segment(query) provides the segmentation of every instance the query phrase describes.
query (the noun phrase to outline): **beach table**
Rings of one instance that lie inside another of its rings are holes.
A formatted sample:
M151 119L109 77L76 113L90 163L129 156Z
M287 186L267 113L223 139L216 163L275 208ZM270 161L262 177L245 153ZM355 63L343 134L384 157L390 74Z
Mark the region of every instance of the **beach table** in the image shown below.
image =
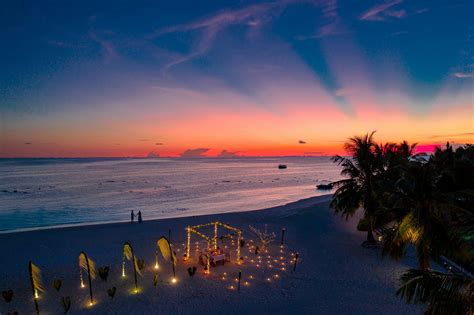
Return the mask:
M211 255L211 263L213 263L215 265L220 264L224 265L225 263L225 254L219 254L217 255Z

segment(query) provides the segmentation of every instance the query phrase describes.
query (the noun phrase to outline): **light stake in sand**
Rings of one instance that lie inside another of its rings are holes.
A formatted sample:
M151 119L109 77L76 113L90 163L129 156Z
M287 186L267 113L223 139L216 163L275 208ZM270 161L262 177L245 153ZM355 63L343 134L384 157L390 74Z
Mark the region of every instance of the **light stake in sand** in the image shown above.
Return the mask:
M280 246L283 246L284 242L285 232L286 232L286 228L282 228L281 235L281 239Z
M80 271L80 277L81 287L84 287L83 271L87 273L88 275L88 279L90 298L90 304L92 305L94 301L93 299L92 284L92 279L95 279L95 264L87 255L84 251L81 251L78 258L79 265Z
M30 261L29 262L29 272L32 291L35 308L37 315L41 314L40 313L39 310L38 301L37 301L39 297L38 291L44 292L44 289L42 288L41 281L41 276L40 269Z
M243 272L239 271L238 278L238 291L240 292L241 281L242 273Z
M297 262L298 260L298 255L299 257L298 253L296 253L294 261L294 266L293 271L296 271Z

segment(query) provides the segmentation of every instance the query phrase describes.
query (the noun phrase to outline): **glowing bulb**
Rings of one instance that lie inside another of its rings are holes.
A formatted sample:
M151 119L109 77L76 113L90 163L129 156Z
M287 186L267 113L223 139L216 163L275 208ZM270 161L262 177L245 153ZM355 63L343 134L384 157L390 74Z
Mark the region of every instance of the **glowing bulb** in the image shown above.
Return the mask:
M271 278L269 278L265 279L269 282L271 282Z
M248 286L250 284L248 283L250 282L246 281L245 280L244 285Z
M81 284L81 288L84 288L85 286L82 282Z
M177 279L176 278L172 278L172 282L174 285L177 281Z
M154 268L157 269L159 269L159 267L158 263L156 263Z
M39 297L37 290L35 290L35 299L38 299Z
M277 274L274 275L275 278L279 278L279 275Z
M91 302L90 301L89 306L93 306L93 303Z

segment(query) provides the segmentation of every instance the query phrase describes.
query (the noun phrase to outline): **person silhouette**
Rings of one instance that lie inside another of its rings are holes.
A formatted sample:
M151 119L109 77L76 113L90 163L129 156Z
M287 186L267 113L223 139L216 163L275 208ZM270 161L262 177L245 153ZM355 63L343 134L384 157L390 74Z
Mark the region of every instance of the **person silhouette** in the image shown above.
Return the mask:
M140 210L139 209L138 216L138 223L142 223L142 215Z
M134 223L135 213L134 215L134 210L132 210L131 213L131 223Z

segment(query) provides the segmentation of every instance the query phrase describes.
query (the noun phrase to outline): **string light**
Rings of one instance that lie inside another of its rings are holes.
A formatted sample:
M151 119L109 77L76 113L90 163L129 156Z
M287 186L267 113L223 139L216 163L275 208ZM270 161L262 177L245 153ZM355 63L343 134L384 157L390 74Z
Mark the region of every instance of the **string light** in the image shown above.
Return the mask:
M34 294L35 292L34 296L35 294L35 299L38 299L39 297L38 292L35 288L35 290Z
M178 281L177 280L174 276L172 279L172 283L174 284Z

